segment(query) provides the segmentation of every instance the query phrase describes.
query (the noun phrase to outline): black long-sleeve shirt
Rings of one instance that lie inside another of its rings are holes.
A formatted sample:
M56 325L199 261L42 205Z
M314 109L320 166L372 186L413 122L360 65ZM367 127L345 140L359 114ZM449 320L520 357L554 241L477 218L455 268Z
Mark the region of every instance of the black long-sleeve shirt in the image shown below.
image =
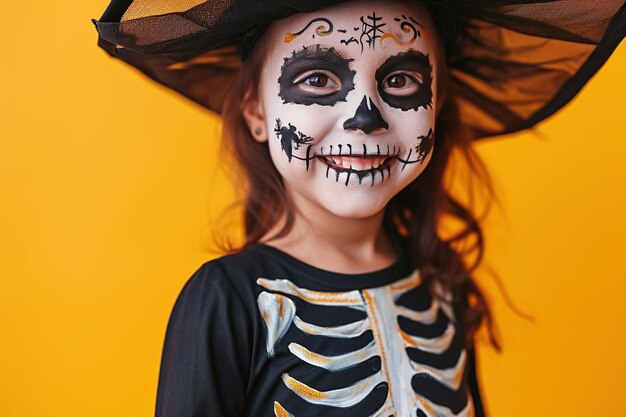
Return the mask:
M271 246L257 244L247 249L203 264L188 281L175 304L167 329L160 374L156 412L157 417L314 416L416 416L483 416L474 365L474 352L465 348L462 329L456 321L453 307L445 298L435 297L405 254L389 267L367 274L340 274L313 267Z

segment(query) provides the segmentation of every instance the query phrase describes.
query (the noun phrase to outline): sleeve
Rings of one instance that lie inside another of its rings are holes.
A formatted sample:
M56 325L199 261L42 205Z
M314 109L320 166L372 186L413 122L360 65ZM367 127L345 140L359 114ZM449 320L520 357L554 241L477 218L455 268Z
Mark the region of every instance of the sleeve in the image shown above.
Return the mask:
M202 265L187 282L176 301L167 326L159 377L156 406L156 417L231 417L243 415L248 378L252 353L252 328L251 313L217 261L211 261Z
M486 417L481 397L479 385L478 384L476 366L476 357L475 348L473 347L468 350L468 383L474 404L475 413L475 417Z

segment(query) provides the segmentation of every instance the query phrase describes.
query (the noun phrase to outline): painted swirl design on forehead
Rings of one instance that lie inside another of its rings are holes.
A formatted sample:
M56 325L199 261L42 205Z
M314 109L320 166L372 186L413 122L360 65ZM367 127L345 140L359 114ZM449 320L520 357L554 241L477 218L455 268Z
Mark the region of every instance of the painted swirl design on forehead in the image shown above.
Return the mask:
M344 58L341 53L332 47L325 47L317 44L306 46L297 51L293 51L292 56L284 58L284 63L281 68L281 74L277 81L279 85L279 95L282 99L284 104L289 103L308 105L316 104L330 107L339 101L346 101L347 93L354 89L354 78L356 71L350 69L350 63L353 59ZM308 71L313 71L317 70L330 72L338 77L340 85L338 90L330 94L318 95L305 91L295 82L300 75Z
M299 31L294 33L290 32L286 32L284 36L284 42L289 43L302 34L315 22L322 22L328 26L326 27L323 25L318 25L315 30L315 33L319 36L327 36L333 32L333 24L329 19L320 17L310 20L304 28Z
M397 45L404 46L408 46L414 43L418 37L421 37L421 32L419 28L423 28L423 26L410 16L408 17L402 14L402 19L398 18L394 18L394 22L395 21L400 23L400 28L403 32L407 34L411 34L409 39L405 40L399 39L395 34L391 33L386 33L382 36L380 42L382 46L383 41L387 39L393 40Z

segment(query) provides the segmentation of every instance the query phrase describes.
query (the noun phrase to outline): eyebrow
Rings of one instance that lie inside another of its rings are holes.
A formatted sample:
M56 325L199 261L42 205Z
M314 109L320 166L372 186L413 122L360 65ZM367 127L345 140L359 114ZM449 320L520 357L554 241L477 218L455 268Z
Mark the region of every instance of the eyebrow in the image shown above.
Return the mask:
M416 70L422 72L426 71L431 72L432 68L429 57L421 51L410 49L410 50L391 56L376 70L376 78L380 81L384 76L384 75L392 70L399 69L403 69Z
M306 46L299 50L294 50L290 57L285 57L283 68L285 68L294 63L304 60L316 60L316 62L337 63L352 62L354 59L347 58L339 51L333 47L329 47L322 45L316 44Z

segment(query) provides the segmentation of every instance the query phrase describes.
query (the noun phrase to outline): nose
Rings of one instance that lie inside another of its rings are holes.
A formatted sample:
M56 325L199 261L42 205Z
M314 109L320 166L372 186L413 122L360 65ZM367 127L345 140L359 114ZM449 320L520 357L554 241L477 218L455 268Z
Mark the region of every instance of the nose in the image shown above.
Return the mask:
M377 129L388 129L388 123L383 118L379 110L368 96L364 95L363 99L356 110L355 114L344 122L343 127L345 129L358 129L368 134Z

